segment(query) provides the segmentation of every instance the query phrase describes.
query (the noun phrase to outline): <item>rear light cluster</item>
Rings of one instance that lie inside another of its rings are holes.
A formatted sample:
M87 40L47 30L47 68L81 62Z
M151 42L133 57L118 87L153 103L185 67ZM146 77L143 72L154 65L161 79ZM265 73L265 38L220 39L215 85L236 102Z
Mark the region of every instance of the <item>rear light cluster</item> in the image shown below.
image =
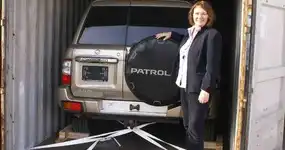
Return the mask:
M74 112L82 112L82 104L79 102L74 102L64 101L63 104L63 108L66 110Z
M71 85L71 71L72 61L68 59L67 59L63 61L62 68L62 79L61 77L62 81L62 85Z

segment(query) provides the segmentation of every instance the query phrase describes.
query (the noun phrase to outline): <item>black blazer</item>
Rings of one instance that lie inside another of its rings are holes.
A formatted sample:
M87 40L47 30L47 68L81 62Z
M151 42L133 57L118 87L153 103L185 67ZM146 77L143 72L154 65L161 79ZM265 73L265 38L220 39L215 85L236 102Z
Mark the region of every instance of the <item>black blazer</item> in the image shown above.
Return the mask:
M189 93L191 92L200 93L201 89L211 93L216 87L220 77L220 65L222 46L222 39L221 35L217 30L213 28L203 27L197 34L195 37L189 50L188 57L187 81L186 91ZM179 56L180 48L184 45L187 40L189 36L188 31L185 35L181 35L175 32L172 32L172 38L180 42L180 44L175 63L174 61L173 71L175 79L175 82L178 74L179 64Z

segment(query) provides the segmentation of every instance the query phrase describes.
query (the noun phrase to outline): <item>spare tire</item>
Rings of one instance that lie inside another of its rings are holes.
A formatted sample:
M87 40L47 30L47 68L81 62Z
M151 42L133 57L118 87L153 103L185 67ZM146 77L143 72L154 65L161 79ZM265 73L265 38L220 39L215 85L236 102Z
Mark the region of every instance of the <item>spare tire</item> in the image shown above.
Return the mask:
M179 89L175 83L175 76L173 70L173 65L179 51L179 42L172 39L164 40L166 41L156 39L153 35L144 39L132 46L129 53L126 58L125 73L125 79L128 86L132 93L140 100L148 104L156 106L164 106L172 104L176 104L179 100L180 95L179 93Z

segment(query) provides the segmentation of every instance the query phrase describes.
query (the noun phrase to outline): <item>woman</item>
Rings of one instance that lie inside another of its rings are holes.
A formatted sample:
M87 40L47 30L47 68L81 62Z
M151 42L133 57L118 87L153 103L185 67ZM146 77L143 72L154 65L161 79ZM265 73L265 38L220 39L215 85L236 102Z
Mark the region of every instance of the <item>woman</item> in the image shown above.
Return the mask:
M157 39L163 38L165 41L171 37L181 41L179 50L179 54L177 58L176 67L177 72L176 83L181 89L181 103L183 114L183 121L187 136L187 149L196 150L203 150L204 144L204 122L207 115L208 104L211 94L213 94L219 74L222 45L222 39L220 33L215 29L211 28L215 17L212 7L206 1L199 1L193 5L189 12L189 22L192 27L188 28L188 33L183 36L173 32L160 33L156 35Z

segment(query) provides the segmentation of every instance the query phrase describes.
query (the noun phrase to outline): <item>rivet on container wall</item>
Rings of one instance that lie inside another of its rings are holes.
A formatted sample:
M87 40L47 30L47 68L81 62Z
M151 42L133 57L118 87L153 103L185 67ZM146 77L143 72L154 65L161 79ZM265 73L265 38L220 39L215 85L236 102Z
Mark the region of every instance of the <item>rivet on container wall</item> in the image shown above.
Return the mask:
M117 53L117 56L120 56L120 53Z

